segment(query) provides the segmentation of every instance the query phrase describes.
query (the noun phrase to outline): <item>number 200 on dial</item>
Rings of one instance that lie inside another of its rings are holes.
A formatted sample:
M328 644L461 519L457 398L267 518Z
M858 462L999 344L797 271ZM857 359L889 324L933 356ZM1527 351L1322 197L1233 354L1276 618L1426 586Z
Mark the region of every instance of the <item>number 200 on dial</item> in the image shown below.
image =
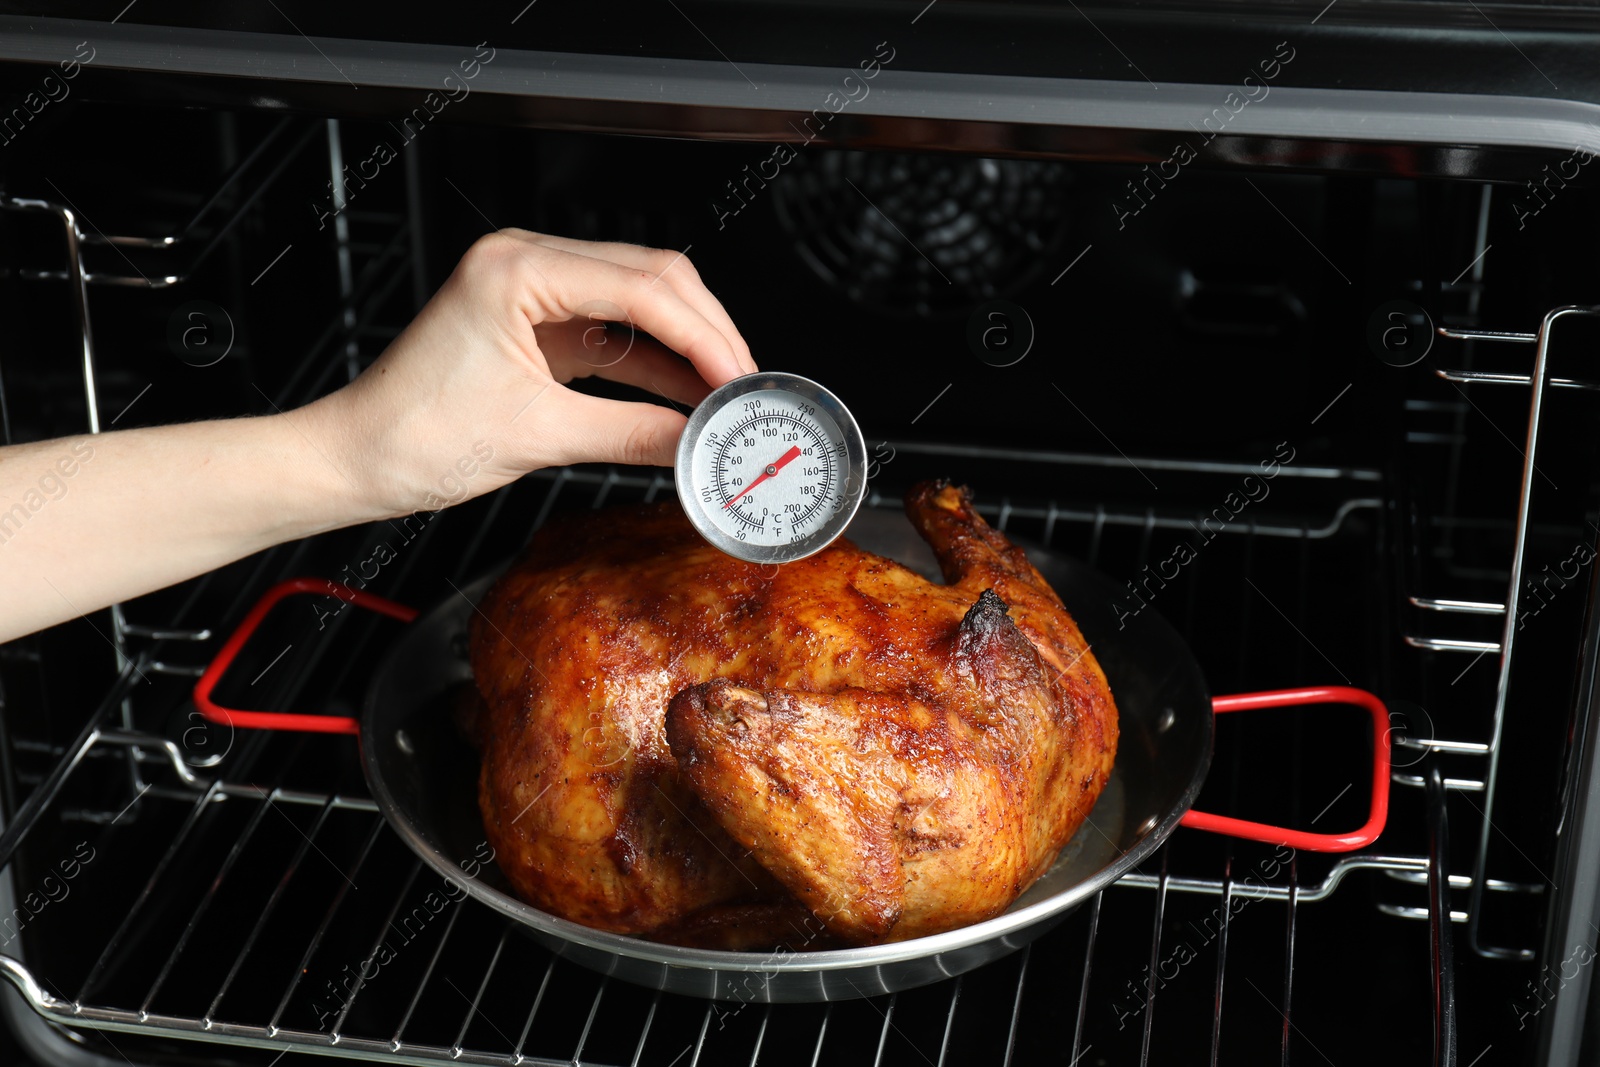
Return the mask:
M680 499L694 526L714 545L735 557L762 563L790 562L820 551L841 534L853 518L865 492L865 443L853 415L831 392L807 378L780 372L764 372L740 377L716 390L695 410L679 444L675 471Z

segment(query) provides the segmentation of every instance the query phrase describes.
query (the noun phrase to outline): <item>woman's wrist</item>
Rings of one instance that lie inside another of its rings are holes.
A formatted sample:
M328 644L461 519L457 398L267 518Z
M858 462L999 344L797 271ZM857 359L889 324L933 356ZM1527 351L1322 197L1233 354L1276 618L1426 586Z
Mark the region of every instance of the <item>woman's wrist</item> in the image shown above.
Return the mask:
M348 508L340 517L346 523L399 518L423 511L434 512L491 490L533 466L522 457L512 458L506 431L514 428L516 412L508 409L520 388L536 399L542 391L527 385L525 374L508 375L491 400L465 403L449 396L449 383L406 375L403 367L384 367L388 353L361 378L286 416L332 461L324 466L338 472ZM495 411L495 402L505 400L507 411Z
M289 540L325 531L391 517L392 511L383 505L381 489L374 486L374 469L382 470L384 465L372 463L371 449L362 445L363 436L338 392L301 408L263 417L263 443L284 479L270 498L276 500L276 541Z

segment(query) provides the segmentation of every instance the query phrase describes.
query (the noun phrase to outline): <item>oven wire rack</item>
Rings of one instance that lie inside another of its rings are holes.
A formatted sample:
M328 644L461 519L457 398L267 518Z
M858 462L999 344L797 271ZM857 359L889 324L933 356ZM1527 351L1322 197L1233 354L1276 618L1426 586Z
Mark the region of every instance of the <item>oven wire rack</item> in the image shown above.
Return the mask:
M16 847L76 775L125 751L138 752L143 783L129 805L142 822L160 821L148 808L170 809L171 839L137 890L133 907L111 930L104 951L75 985L61 987L49 970L0 953L0 967L41 1015L64 1025L310 1051L404 1063L468 1062L489 1064L667 1063L676 1052L693 1064L721 1039L721 1016L739 1006L693 1005L699 1026L680 1048L657 1048L661 996L596 977L592 998L575 1012L585 1019L570 1048L529 1050L528 1042L545 1036L553 985L583 985L590 977L516 934L514 925L467 901L452 910L437 940L419 951L426 964L410 990L394 997L400 1020L380 1032L358 1026L354 1015L373 994L359 977L326 1030L291 1024L297 1010L303 1019L308 980L336 969L327 959L329 933L350 920L353 897L331 878L325 911L287 960L259 1018L246 1021L227 1009L235 983L252 969L280 902L312 864L327 863L354 886L363 883L375 852L398 844L372 802L362 795L294 789L275 781L241 782L199 773L169 737L105 725L113 716L151 658L143 652L129 662L89 723L0 837L0 863L9 862ZM1236 900L1274 900L1282 906L1285 962L1279 1002L1292 1004L1295 933L1300 907L1327 900L1348 876L1367 869L1414 874L1442 900L1464 880L1445 876L1440 851L1421 856L1362 854L1339 857L1319 880L1302 884L1297 860L1282 885L1235 877L1231 861L1217 882L1171 874L1164 851L1157 872L1129 875L1117 885L1152 889L1146 987L1138 991L1141 1063L1150 1054L1162 985L1155 970L1172 935L1172 897L1205 893L1221 901L1213 996L1219 1005L1228 986L1227 950ZM271 896L256 911L256 924L233 938L238 947L204 1010L186 1014L160 1010L169 972L199 950L219 948L208 922L238 890L229 880L288 809L302 812ZM965 1062L951 1043L963 1004L972 1004L974 975L935 987L867 1001L882 1018L873 1064L902 1058L907 1042L934 1063ZM1070 1063L1093 1044L1095 1021L1089 1017L1104 894L1086 906L1087 919L981 974L1006 976L1010 1012L1006 1062L1020 1026L1028 1025L1027 975L1040 953L1071 958L1083 940ZM647 501L672 492L670 479L611 471L567 469L530 476L549 482L536 521L544 521L564 495L581 494L592 507L620 493ZM198 899L188 896L170 942L141 954L168 962L157 974L140 974L143 990L119 1003L99 994L130 986L131 953L163 899L198 880L208 887ZM830 1063L830 1021L835 1014L863 1008L816 1006L748 1007L761 1020L747 1053L754 1063L776 1014L806 1014L813 1027L810 1063ZM407 1031L423 998L460 1000L450 1040L426 1040ZM487 1015L486 1001L502 999L495 978L530 973L541 975L519 1013ZM447 986L440 962L448 952L482 948L478 984ZM387 915L380 932L408 911L422 869L412 860L391 903L369 910ZM893 1022L908 1019L908 1001L916 1001L917 1034L939 1033L938 1047L920 1047ZM592 1047L599 1032L636 1034L631 1049L605 1055ZM1049 523L1052 507L1010 507L1008 522L1027 512ZM212 827L223 818L239 828L228 850L214 847L228 838ZM1224 1015L1213 1016L1212 1062L1219 1062ZM342 850L329 843L334 822L342 822ZM985 509L998 525L1004 503ZM371 960L376 942L352 958ZM453 566L464 573L475 561L467 557ZM890 506L891 500L874 496L869 506Z

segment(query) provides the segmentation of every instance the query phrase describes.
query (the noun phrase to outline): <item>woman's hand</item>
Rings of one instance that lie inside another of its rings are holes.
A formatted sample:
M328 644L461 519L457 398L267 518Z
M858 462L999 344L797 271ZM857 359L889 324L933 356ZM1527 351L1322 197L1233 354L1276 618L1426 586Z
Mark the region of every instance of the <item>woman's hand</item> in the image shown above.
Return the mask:
M300 420L358 492L375 519L461 503L541 467L588 461L669 465L687 417L661 404L600 399L565 387L568 381L594 375L641 388L682 405L694 406L713 388L757 368L741 335L685 255L626 244L593 243L505 229L475 242L434 298L374 364L348 386L287 417Z
M298 410L257 417L150 427L0 447L0 641L161 588L274 545L339 527L457 504L543 466L588 461L669 464L686 416L662 405L601 400L566 388L565 382L595 374L693 405L715 386L756 368L745 342L685 257L632 245L591 243L505 230L476 242L435 297L372 366L346 387Z

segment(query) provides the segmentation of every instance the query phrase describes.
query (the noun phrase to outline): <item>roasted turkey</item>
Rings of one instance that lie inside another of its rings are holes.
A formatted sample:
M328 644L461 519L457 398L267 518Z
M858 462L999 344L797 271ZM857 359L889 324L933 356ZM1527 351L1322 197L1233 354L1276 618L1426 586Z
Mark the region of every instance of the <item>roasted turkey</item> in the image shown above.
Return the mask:
M978 516L966 491L938 481L917 486L906 499L906 513L938 558L948 584L939 585L843 539L810 558L780 566L743 563L710 546L691 527L676 502L593 512L545 527L487 595L472 621L470 653L480 699L480 811L499 864L519 894L540 909L592 927L673 942L734 949L870 944L936 933L995 916L1042 874L1087 815L1109 778L1118 736L1116 709L1102 671L1069 614L1023 552Z

